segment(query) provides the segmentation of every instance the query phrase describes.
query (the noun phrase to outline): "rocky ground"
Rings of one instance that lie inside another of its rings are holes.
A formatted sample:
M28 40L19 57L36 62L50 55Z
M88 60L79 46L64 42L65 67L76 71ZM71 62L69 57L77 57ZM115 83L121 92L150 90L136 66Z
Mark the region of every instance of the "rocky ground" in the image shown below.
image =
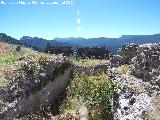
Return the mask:
M145 44L141 45L137 44L127 44L121 47L116 55L112 56L110 60L82 59L70 59L70 63L74 66L74 75L66 89L65 98L63 98L63 101L59 106L60 111L56 114L50 112L46 113L41 111L40 113L36 112L22 117L21 119L28 119L39 120L43 119L52 120L87 120L93 118L103 120L150 120L160 120L160 50L160 44ZM63 63L68 62L68 58L61 55L50 55L33 51L29 49L24 48L18 52L17 51L16 46L5 45L7 46L1 50L0 66L0 119L3 119L3 117L9 109L13 108L17 105L18 101L25 98L29 95L35 93L31 90L40 90L39 88L33 89L34 85L38 85L42 82L41 79L46 77L52 72L56 69L57 72L63 72L56 68L60 68ZM41 84L44 88L45 83L43 80L43 85Z
M160 92L159 90L160 86L159 81L160 81L159 77L160 73L159 69L160 63L160 48L159 44L145 44L141 45L135 44L128 44L124 46L118 51L118 55L116 55L113 61L112 66L107 70L110 72L111 78L111 82L119 84L119 88L117 92L117 96L114 107L113 106L114 115L114 119L119 120L159 120L160 118L160 102L158 102L160 98ZM114 61L116 59L118 61Z
M158 110L160 106L155 104L153 101L158 101L158 100L160 97L160 92L155 88L158 88L158 86L154 86L148 82L145 82L141 79L139 79L129 73L129 69L126 73L121 73L117 72L117 68L112 68L108 70L111 72L112 77L111 82L119 84L119 88L117 91L117 98L115 99L113 108L114 118L116 120L151 120L149 119L159 120L160 118L159 116L160 112L159 110ZM150 111L155 111L151 113Z

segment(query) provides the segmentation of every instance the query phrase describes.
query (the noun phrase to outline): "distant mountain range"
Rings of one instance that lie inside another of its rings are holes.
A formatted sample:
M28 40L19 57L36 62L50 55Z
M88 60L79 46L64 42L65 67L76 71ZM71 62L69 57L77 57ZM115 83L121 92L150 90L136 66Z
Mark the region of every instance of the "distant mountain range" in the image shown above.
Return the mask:
M48 43L53 46L72 46L70 44L61 42L54 40L47 40L42 38L34 37L25 36L23 37L19 40L23 43L27 44L29 46L42 50L46 47Z
M16 40L15 38L5 35L7 34L1 33L0 34L0 41L1 41L9 43L23 45L35 48L39 50L43 50L47 45L48 43L54 46L69 46L73 48L74 49L81 47L105 47L111 51L113 53L115 53L119 47L120 48L123 45L127 43L137 43L141 44L148 43L160 43L160 34L148 35L123 35L119 38L108 38L104 37L96 38L89 38L89 39L78 37L80 38L69 37L71 38L56 38L52 40L47 40L42 38L34 37L25 36L20 39L21 40Z
M22 42L17 40L17 39L14 38L10 36L5 35L7 34L1 33L0 34L0 42L5 42L10 44L21 45L22 45Z

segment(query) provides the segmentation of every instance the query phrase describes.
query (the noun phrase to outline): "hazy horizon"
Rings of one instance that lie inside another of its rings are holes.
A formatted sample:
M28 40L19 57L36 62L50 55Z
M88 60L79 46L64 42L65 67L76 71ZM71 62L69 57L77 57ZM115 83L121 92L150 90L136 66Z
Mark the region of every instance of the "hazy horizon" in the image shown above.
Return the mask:
M109 37L105 36L93 37L72 37L74 36L68 37L56 37L49 39L42 37L36 36L22 35L22 36L18 38L9 34L5 33L3 34L7 34L5 35L10 36L18 40L19 40L23 37L25 36L32 37L32 38L35 37L44 39L49 40L53 40L57 38L67 39L68 38L83 38L87 39L94 38L116 38L117 39L123 36L130 36L134 35L132 36L136 35L134 36L148 35L155 35L160 34L160 33L148 34L134 34L130 35L132 34L125 35L121 35L118 37Z

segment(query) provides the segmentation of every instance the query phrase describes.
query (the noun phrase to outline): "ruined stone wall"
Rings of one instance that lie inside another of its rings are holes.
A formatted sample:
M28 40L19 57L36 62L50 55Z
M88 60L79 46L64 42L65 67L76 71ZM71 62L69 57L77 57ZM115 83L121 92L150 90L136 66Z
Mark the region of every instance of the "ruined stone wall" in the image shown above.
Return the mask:
M83 73L87 73L88 74L90 73L103 72L101 71L105 72L106 72L106 71L108 67L108 65L104 64L100 65L98 65L87 67L83 66L79 66L75 65L75 72Z
M65 89L67 85L68 81L69 82L72 70L72 67L71 67L67 69L64 74L59 76L55 78L53 82L51 81L49 81L45 87L39 91L35 92L37 93L32 94L28 97L22 100L14 107L10 109L5 113L5 117L10 118L15 118L17 116L23 116L42 109L43 107L45 110L46 108L57 103L53 102L57 99L58 95L62 93Z

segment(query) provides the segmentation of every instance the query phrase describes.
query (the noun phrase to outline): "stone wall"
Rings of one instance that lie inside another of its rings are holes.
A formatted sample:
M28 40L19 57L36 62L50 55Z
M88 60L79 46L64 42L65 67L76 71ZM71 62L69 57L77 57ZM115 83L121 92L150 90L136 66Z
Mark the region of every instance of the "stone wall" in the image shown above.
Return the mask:
M75 69L74 67L75 70L73 71L80 73L87 73L87 74L91 73L102 72L102 71L105 72L107 71L108 65L106 64L101 64L103 65L98 65L86 67L87 66L81 66L75 65Z
M3 116L9 118L7 119L15 118L17 116L23 116L29 114L29 113L37 111L42 109L42 108L46 109L50 106L56 104L54 101L56 100L59 95L60 94L64 91L70 79L72 68L73 67L71 67L67 69L64 74L59 76L55 78L53 82L51 81L49 81L45 87L41 90L36 92L35 94L31 94L30 96L25 99L22 100L18 103L17 103L16 107L15 107L8 109L9 110L5 112L5 116Z
M63 91L64 91L72 73L73 68L71 64L62 56L50 56L46 61L44 56L43 60L42 58L37 59L33 57L28 56L24 56L20 58L19 59L15 64L11 65L9 70L5 71L5 78L10 82L4 86L0 86L0 120L3 119L8 119L15 118L19 116L23 116L35 111L39 110L43 108L46 109L50 105L54 105L58 95Z

